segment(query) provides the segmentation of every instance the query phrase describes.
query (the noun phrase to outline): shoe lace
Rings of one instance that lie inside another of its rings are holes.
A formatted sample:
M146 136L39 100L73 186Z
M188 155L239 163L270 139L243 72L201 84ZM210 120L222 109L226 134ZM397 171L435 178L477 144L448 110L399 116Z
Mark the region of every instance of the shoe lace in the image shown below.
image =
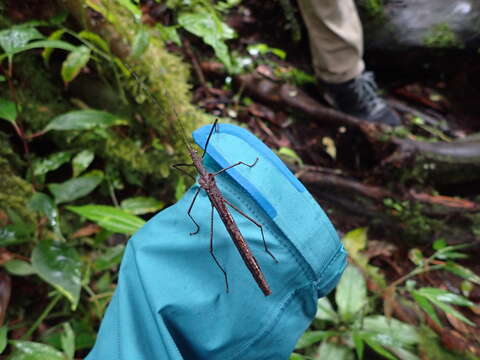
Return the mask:
M359 106L363 109L368 113L372 113L383 107L383 102L381 98L377 95L378 87L374 78L374 74L371 72L366 72L355 78L354 82L350 85L352 90L356 95L359 101Z

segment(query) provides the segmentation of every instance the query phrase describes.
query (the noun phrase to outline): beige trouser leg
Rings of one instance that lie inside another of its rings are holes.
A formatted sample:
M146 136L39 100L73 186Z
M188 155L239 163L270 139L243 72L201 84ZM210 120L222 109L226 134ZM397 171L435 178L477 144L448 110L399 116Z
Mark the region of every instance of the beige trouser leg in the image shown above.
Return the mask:
M363 72L365 66L363 60L363 33L361 23L353 0L298 0L302 15L308 29L314 68L317 77L321 80L332 83L341 83L352 79Z

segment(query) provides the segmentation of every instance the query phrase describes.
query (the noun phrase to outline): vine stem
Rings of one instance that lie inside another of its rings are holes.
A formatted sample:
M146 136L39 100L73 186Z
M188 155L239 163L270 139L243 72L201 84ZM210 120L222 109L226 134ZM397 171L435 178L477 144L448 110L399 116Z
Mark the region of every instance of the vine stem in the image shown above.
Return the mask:
M50 302L43 312L42 313L35 322L26 333L22 336L22 340L29 338L38 327L44 320L52 310L60 299L61 299L62 295L62 294L58 293Z

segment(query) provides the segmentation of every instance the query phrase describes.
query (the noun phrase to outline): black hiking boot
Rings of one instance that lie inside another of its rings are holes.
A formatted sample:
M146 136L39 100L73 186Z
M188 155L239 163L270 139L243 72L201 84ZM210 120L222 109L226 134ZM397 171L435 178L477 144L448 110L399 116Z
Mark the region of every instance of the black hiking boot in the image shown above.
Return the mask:
M327 101L337 109L345 113L370 122L376 123L380 123L392 126L398 126L402 124L400 118L377 93L378 89L372 72L364 72L355 78L344 83L336 84L321 82L326 92Z

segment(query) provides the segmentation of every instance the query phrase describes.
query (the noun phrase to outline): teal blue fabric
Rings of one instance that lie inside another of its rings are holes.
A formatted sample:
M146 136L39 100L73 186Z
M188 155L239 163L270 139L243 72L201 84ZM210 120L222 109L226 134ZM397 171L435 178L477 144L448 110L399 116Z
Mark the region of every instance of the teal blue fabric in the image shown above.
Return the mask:
M252 168L240 165L216 177L217 183L226 199L263 225L268 246L280 263L275 263L264 249L259 228L247 219L231 209L232 214L262 269L272 291L270 296L265 297L244 264L218 215L214 216L213 240L215 253L228 275L230 291L226 292L223 275L209 254L211 204L205 192L201 191L192 210L192 215L201 226L197 235L189 235L195 228L187 213L198 184L190 188L179 202L157 214L129 240L120 270L118 285L101 324L96 343L86 360L193 360L197 359L220 360L277 360L288 359L298 339L315 316L317 299L328 294L337 283L346 265L346 253L326 215L305 188L290 172L272 151L248 131L232 125L221 124L213 135L208 146L205 164L212 172L240 161L252 164L258 156L259 162ZM207 126L194 131L194 140L203 147L212 126Z

